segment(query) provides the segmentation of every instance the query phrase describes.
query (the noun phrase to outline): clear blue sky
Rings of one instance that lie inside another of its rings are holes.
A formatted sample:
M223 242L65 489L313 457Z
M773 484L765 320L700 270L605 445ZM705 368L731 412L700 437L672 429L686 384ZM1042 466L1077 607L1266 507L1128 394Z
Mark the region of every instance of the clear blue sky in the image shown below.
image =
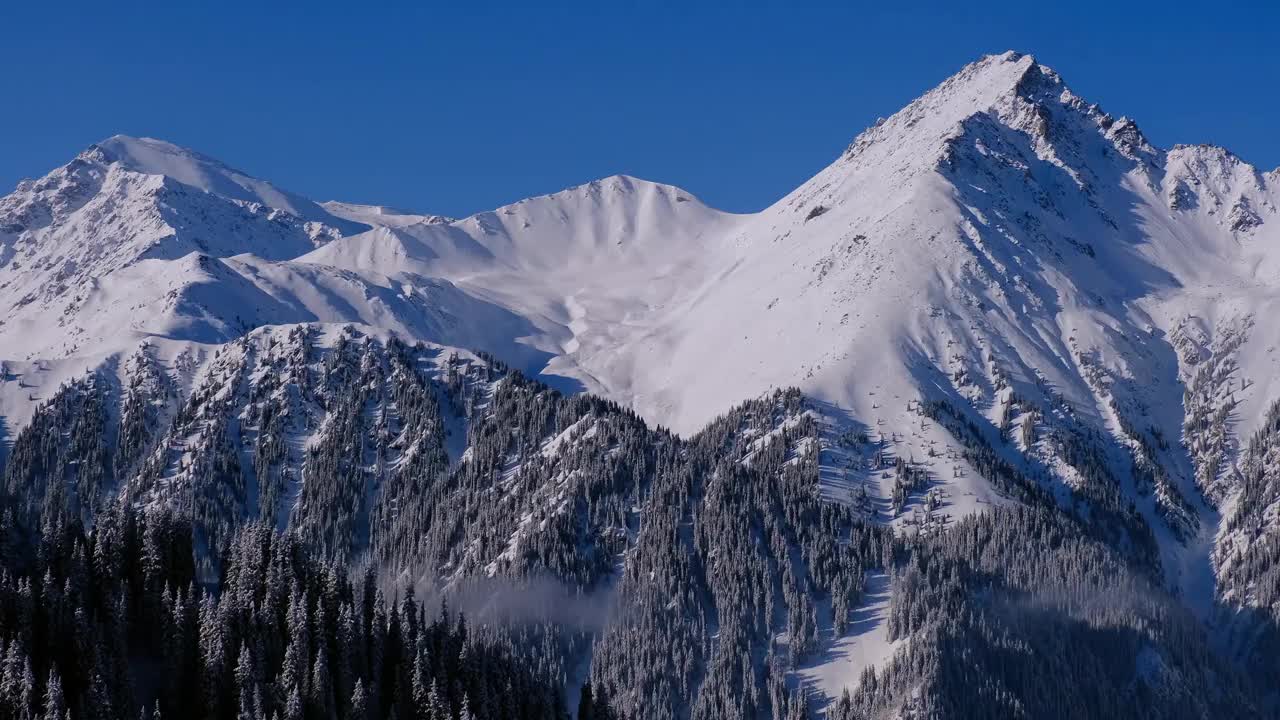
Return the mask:
M1273 4L1105 2L972 2L962 10L916 2L817 5L740 3L737 9L690 3L587 3L538 9L497 2L355 3L125 2L40 2L0 2L0 193L67 161L86 145L116 133L159 137L200 150L253 174L317 199L375 202L458 216L620 172L676 184L727 210L763 208L832 160L857 133L982 54L1017 48L1056 68L1076 91L1116 115L1130 114L1156 144L1219 143L1266 170L1280 165L1276 128L1280 97L1280 12Z

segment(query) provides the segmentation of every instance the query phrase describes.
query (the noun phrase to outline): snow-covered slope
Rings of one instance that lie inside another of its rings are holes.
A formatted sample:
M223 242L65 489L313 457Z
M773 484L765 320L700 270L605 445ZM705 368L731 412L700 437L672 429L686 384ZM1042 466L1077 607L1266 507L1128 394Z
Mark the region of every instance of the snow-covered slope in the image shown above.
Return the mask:
M337 217L371 226L400 227L421 224L432 224L453 222L453 218L437 215L416 213L385 206L367 205L334 201L320 203L326 211Z
M700 292L721 268L721 246L742 218L712 210L681 189L617 175L547 196L538 197L447 224L423 223L411 226L380 227L308 254L299 259L359 271L371 269L390 275L406 272L447 278L468 292L497 303L529 319L538 331L526 340L539 349L558 356L544 369L545 374L570 376L588 389L634 406L654 422L666 423L673 418L650 412L643 367L653 356L642 343L646 337L662 338L669 315L682 301ZM707 406L703 421L728 408Z
M105 161L122 169L145 175L162 176L182 184L228 200L251 206L255 205L283 212L305 221L328 224L348 233L359 230L360 221L345 220L344 216L305 198L248 175L200 153L159 140L116 135L97 145Z
M100 351L75 325L82 321L86 306L115 273L143 261L172 261L197 253L220 258L247 252L274 261L292 258L342 235L365 230L367 226L332 215L316 204L231 169L202 155L160 141L116 136L87 149L67 165L36 181L24 181L14 193L0 200L0 347L6 347L5 357L60 357Z
M392 279L372 272L359 273L308 263L267 261L249 254L216 259L198 252L175 260L143 260L102 277L86 294L76 310L61 319L55 334L20 325L10 332L30 338L22 347L24 358L60 357L58 343L65 337L89 349L124 351L151 337L210 344L228 342L257 327L308 322L357 323L399 332L408 337L429 338L458 347L483 347L509 358L518 368L541 367L549 356L513 341L533 331L527 320L505 309L464 293L445 280L404 274ZM506 345L494 338L513 338Z
M1166 153L1148 145L1131 121L1114 119L1072 94L1054 73L1027 56L1009 53L976 62L890 119L863 133L837 161L775 205L754 216L727 216L707 209L685 192L628 178L612 178L444 225L395 225L322 247L302 260L389 273L406 270L444 277L535 320L545 335L536 342L564 357L548 369L578 377L588 387L630 404L655 421L690 433L733 402L776 386L797 384L866 418L882 415L873 384L885 384L884 370L901 376L892 391L915 387L924 369L957 370L967 362L973 375L990 375L981 351L1013 344L1005 363L1015 385L1035 384L1035 370L1072 401L1096 404L1072 349L1108 351L1104 363L1120 363L1119 339L1136 331L1173 332L1190 315L1212 324L1268 306L1276 289L1275 190L1263 175L1219 148L1180 147ZM1105 326L1112 338L1090 335Z

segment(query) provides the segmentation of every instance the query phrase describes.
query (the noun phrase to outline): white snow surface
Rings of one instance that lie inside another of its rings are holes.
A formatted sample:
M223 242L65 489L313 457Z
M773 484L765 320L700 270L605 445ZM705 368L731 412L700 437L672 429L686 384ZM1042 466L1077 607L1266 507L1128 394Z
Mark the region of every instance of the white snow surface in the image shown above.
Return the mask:
M384 206L329 201L320 204L324 209L336 217L372 226L401 227L418 224L448 223L455 219L438 215L418 213Z
M867 575L863 605L853 612L850 629L843 635L829 642L826 647L796 670L797 682L810 690L816 691L824 702L819 704L837 701L845 689L854 690L867 666L881 669L905 641L901 639L894 641L888 640L888 605L891 593L890 577L882 572ZM830 628L823 628L824 635Z

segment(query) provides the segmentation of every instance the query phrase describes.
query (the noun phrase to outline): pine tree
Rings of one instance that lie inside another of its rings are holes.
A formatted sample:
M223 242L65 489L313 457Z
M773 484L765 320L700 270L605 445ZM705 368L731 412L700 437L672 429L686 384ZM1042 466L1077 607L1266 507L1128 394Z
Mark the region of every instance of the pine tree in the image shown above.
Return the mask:
M425 720L450 720L451 714L447 702L441 694L437 681L433 678L431 682L430 688L425 706L426 711L425 716Z
M328 665L328 652L322 643L317 651L310 681L311 701L318 714L324 718L328 718L332 712L332 690Z
M434 677L427 660L426 640L420 640L417 646L414 661L411 672L411 697L413 705L419 713L430 719L428 711L431 701L431 693L434 688Z
M465 692L462 697L460 710L458 720L476 720L475 715L472 713L470 700L468 695Z
M63 716L67 714L68 710L64 696L61 679L55 668L51 668L46 685L44 699L44 720L62 720Z
M369 720L368 707L368 702L364 687L363 680L357 679L351 696L350 709L348 715L349 720Z
M304 709L300 691L295 687L290 694L286 703L284 715L284 720L304 720Z
M252 655L247 644L242 642L235 672L236 689L241 714L253 718L258 714L255 705L258 688L257 684L256 671Z

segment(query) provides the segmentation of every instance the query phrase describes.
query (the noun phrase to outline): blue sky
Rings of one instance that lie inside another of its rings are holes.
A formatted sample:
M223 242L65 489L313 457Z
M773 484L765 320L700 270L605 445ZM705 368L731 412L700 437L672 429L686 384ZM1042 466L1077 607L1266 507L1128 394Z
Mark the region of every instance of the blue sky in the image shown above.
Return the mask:
M748 212L766 206L831 161L862 128L899 108L979 55L1011 49L1029 52L1061 73L1075 91L1116 115L1132 115L1155 144L1220 143L1265 170L1280 165L1275 128L1280 99L1280 11L1272 4L1245 5L1120 2L1033 3L1021 2L844 4L734 3L732 7L692 3L557 4L533 9L526 3L51 3L0 3L0 192L65 162L84 146L115 133L159 137L203 151L248 172L314 198L378 203L458 216L620 172L679 185L723 209Z

